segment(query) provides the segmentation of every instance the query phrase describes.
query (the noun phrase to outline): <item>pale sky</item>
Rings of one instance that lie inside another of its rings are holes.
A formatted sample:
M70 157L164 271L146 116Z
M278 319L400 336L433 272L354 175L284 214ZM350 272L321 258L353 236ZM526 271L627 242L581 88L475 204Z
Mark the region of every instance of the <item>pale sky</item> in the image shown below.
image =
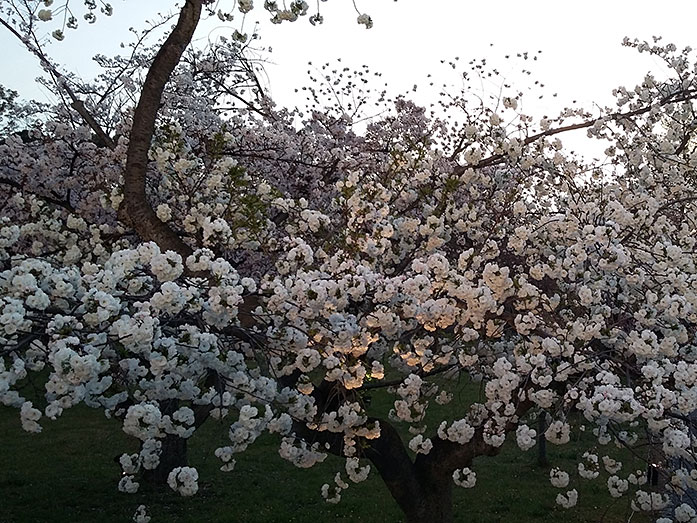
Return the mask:
M620 46L623 36L650 39L652 35L660 35L680 48L686 45L697 47L697 5L691 1L587 0L582 2L493 0L476 2L468 0L355 0L358 8L373 17L374 27L368 30L356 23L357 14L351 0L329 0L319 4L325 19L324 26L312 27L306 19L278 26L268 23L262 0L256 0L254 9L245 23L245 32L252 28L251 19L261 19L259 45L273 48L266 70L273 99L282 105L301 103L294 90L306 83L307 61L316 65L341 58L343 65L353 68L367 64L372 71L380 72L395 94L420 84L418 102L427 103L429 95L421 94L428 82L426 75L432 72L440 82L456 83L458 78L439 63L459 56L461 63L483 58L502 71L507 80L521 89L533 83L516 73L524 64L534 71L534 78L544 83L547 96L557 91L559 98L546 97L541 103L530 99L524 109L535 116L553 115L574 99L591 109L594 102L602 105L611 102L611 90L618 85L635 86L649 69L660 78L666 69L659 61ZM95 70L89 58L96 53L111 54L119 51L119 43L129 39L128 26L142 27L145 20L159 11L166 11L175 3L171 0L111 0L115 12L111 18L100 17L95 25L84 24L76 31L67 31L65 41L51 43L46 51L67 69L89 77ZM0 28L0 45L4 51L0 55L0 82L28 97L45 98L31 80L39 74L36 60ZM228 34L239 25L239 20L224 24L215 19L202 25L195 38L201 39ZM542 51L538 61L525 64L503 59L506 54ZM499 84L492 83L481 87L496 94ZM232 0L218 0L221 7L232 6ZM71 0L73 5L80 6L80 0Z

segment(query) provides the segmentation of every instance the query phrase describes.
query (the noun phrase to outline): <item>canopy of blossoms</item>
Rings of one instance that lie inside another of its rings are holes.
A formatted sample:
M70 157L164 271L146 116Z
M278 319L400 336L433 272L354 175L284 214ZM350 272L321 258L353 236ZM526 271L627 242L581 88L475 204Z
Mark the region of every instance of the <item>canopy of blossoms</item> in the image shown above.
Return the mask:
M635 509L653 513L663 523L697 518L689 500L674 501L697 486L692 414L697 408L697 271L695 107L695 58L691 50L627 40L626 44L665 61L673 76L660 80L648 75L636 89L616 89L617 105L596 115L568 109L557 118L538 121L517 112L520 95L513 93L490 106L473 104L466 93L448 98L439 117L398 96L359 133L354 127L355 115L345 106L312 108L304 113L279 110L263 96L234 111L225 110L218 88L241 58L231 42L179 63L164 94L148 156L145 194L159 221L181 240L182 248L169 249L136 233L124 189L132 110L113 113L111 145L96 142L91 128L60 117L34 128L29 141L10 134L0 150L0 402L18 409L25 431L40 431L43 422L82 402L122 421L123 431L141 441L140 453L122 455L120 490L133 493L148 475L160 475L184 496L196 494L198 473L172 451L209 417L230 420L230 442L216 451L223 471L233 471L236 457L265 432L278 434L280 455L300 467L310 467L330 453L345 457L345 466L320 493L329 501L338 502L344 490L376 469L410 521L451 521L448 493L453 486L475 487L478 456L497 454L507 439L528 451L540 436L532 425L541 412L547 415L546 441L566 445L575 426L589 425L596 440L574 470L553 469L549 477L561 507L576 505L578 481L602 479L613 497L630 496ZM579 128L607 144L605 160L589 163L566 153L558 137L565 131ZM622 468L610 443L663 461L661 490L648 488L645 470ZM365 400L375 392L391 396L389 412L373 412ZM482 384L478 401L463 401L456 391L472 381ZM40 399L26 386L29 378L40 387ZM429 416L434 405L448 416Z

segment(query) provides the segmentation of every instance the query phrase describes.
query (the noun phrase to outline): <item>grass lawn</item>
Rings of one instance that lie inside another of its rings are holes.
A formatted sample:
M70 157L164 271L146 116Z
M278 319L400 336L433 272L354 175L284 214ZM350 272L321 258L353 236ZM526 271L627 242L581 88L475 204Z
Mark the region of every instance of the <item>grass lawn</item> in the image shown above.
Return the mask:
M128 522L138 504L146 504L154 522L234 522L247 523L398 522L402 520L401 513L376 473L372 472L369 479L344 491L342 502L335 506L324 502L320 494L322 484L331 482L335 473L343 468L343 461L330 456L325 462L309 470L298 469L278 457L276 439L264 437L238 458L234 472L223 473L218 470L220 464L212 452L226 440L226 425L210 420L190 441L190 464L200 469L199 492L194 498L182 498L170 491L156 491L146 487L134 495L121 494L116 488L120 469L114 458L125 451L135 451L135 445L121 431L118 422L105 419L100 412L81 407L71 409L55 422L46 421L41 435L22 432L17 410L0 407L0 523L41 522ZM580 489L579 505L571 510L558 509L554 503L557 491L549 485L548 469L537 467L535 449L523 454L514 446L507 446L499 457L478 459L474 468L478 476L476 488L466 490L455 487L455 520L464 523L573 522L638 523L650 521L645 515L633 514L626 499L612 503L603 482L588 482L573 476L570 488ZM550 463L572 472L578 455L583 453L585 446L574 444L560 447L549 445Z

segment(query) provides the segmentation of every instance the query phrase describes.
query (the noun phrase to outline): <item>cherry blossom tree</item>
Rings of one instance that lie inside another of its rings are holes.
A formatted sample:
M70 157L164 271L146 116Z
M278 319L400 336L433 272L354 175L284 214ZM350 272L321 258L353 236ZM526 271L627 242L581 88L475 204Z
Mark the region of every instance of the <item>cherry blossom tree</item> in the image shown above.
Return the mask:
M697 297L694 117L697 67L692 49L628 40L624 44L663 60L672 75L661 80L648 74L637 88L615 90L616 106L594 113L568 108L557 117L536 120L517 111L522 95L512 91L487 102L464 93L443 98L438 112L429 112L402 96L384 102L387 110L356 131L362 97L350 74L326 87L336 101L350 93L352 102L323 106L321 84L310 92L318 104L304 112L279 109L263 95L239 51L242 37L199 51L187 49L207 1L188 0L181 6L175 26L150 60L134 60L126 82L117 63L99 85L101 90L119 80L130 95L101 116L69 77L60 74L27 34L38 21L52 22L51 2L23 2L27 20L2 24L24 38L71 100L25 139L9 134L0 149L0 245L0 402L18 408L25 431L40 431L42 418L54 419L75 405L86 404L121 420L124 431L141 442L139 453L122 455L119 491L134 492L145 479L165 483L186 497L197 493L198 472L186 461L187 438L209 417L230 420L230 443L216 450L223 471L233 471L236 457L266 431L278 435L280 456L300 467L310 467L334 453L346 462L320 493L329 502L339 502L345 489L376 471L410 522L453 522L452 488L476 488L477 457L498 455L507 439L526 452L537 444L536 420L547 416L546 442L563 446L582 424L595 436L575 470L550 470L559 506L575 506L581 481L604 481L612 498L628 497L634 510L650 512L662 523L697 519L689 496L697 481L692 413L697 409ZM564 151L559 135L579 128L607 144L605 160L589 162ZM632 450L639 458L665 457L660 489L647 484L646 469L624 468L616 448ZM266 2L276 22L306 15L306 3L293 1L288 9ZM391 397L386 413L368 402L371 393ZM480 398L469 402L458 392L477 382ZM246 14L254 5L240 0L235 7ZM134 517L147 520L144 506ZM242 97L241 84L254 93Z

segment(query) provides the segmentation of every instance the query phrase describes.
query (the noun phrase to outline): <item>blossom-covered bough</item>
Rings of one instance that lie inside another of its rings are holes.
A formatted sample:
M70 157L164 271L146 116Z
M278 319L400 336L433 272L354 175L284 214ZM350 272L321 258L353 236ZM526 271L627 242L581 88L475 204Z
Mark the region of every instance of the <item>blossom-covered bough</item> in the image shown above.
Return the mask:
M237 91L226 82L241 60L234 41L194 55L184 54L206 2L186 0L174 28L131 91L138 100L100 141L99 120L48 121L26 141L7 135L0 152L0 401L19 410L24 429L39 432L42 418L56 419L65 409L84 403L122 421L123 431L141 441L140 452L121 456L120 491L135 492L143 480L165 483L185 496L196 494L198 474L186 461L186 441L208 417L230 420L230 443L216 451L223 471L233 470L236 457L265 432L278 434L280 455L300 467L309 467L333 454L345 458L345 466L320 494L336 503L350 483L365 480L373 466L410 522L451 522L453 487L476 487L477 457L497 455L508 438L525 452L540 438L532 424L542 413L549 418L545 440L563 446L580 424L591 428L595 437L575 470L552 469L549 476L560 506L575 506L580 481L604 480L612 497L630 497L634 510L650 512L663 523L696 519L689 493L697 485L692 414L697 408L697 305L694 116L697 72L692 51L628 40L625 44L662 59L674 74L663 81L648 75L636 89L616 89L617 106L593 116L577 109L539 122L518 113L519 93L491 105L473 104L466 92L443 103L444 119L400 97L358 134L345 107L315 108L306 114L278 110L262 96L233 111L222 110L221 97ZM605 161L590 164L564 153L557 134L583 128L591 138L608 141ZM648 485L646 471L622 466L616 447L631 449L641 458L662 461L660 489ZM469 403L457 392L474 381L482 385L479 400ZM366 400L374 394L390 395L390 412L380 412ZM39 400L27 383L41 384ZM139 507L135 517L146 521L145 507ZM243 14L253 2L237 3ZM435 419L432 406L448 415Z

